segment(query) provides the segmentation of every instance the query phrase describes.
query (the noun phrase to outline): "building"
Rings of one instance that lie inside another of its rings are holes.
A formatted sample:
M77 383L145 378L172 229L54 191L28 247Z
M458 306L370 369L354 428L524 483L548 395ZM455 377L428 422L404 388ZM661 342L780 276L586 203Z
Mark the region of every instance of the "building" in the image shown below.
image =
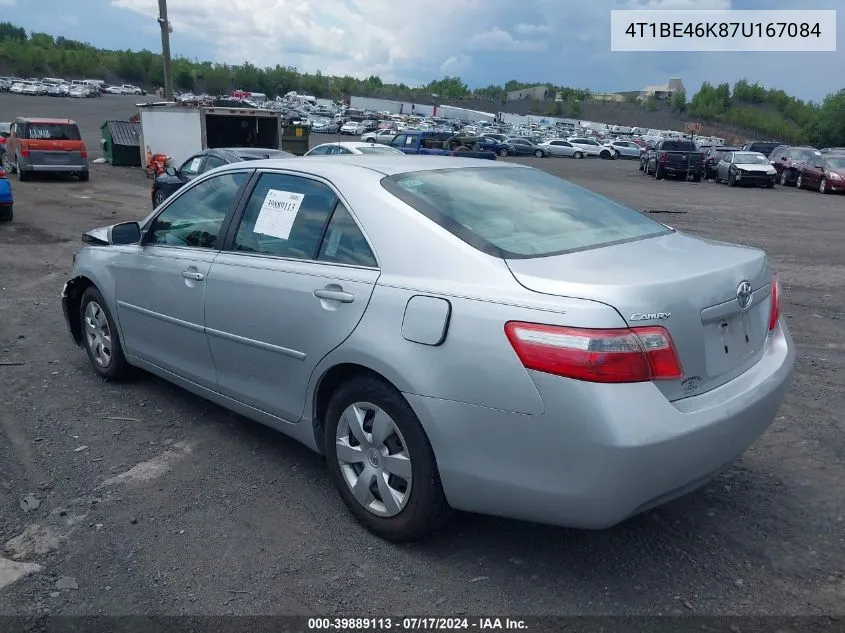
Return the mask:
M507 100L512 101L528 99L542 101L545 99L549 91L547 86L543 85L538 85L533 87L507 92Z
M621 94L617 93L590 93L589 98L594 101L609 102L620 102L620 103L625 101L625 96Z
M640 99L647 99L652 96L658 99L670 99L676 92L686 92L683 82L680 78L671 78L667 84L659 85L647 86L640 91Z

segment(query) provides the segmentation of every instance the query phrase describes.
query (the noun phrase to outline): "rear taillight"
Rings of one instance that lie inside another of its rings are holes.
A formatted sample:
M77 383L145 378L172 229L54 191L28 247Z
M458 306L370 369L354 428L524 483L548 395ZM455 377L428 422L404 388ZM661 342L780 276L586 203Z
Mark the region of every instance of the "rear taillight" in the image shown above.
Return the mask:
M25 158L29 158L30 154L30 149L26 146L21 146L20 151L21 155Z
M780 300L782 295L780 283L776 274L775 274L772 281L771 304L768 328L770 332L774 330L778 323L780 315Z
M661 152L658 157L658 161L662 163L663 163L667 162L668 158L668 156L665 152Z
M83 146L80 153L81 153L81 158L86 159L87 159L88 156L87 149Z
M0 169L0 178L6 178L7 176L6 171L1 168Z
M509 321L505 326L505 333L523 365L529 369L584 381L604 383L625 383L680 379L683 374L674 343L668 331L660 326L613 329L584 329Z

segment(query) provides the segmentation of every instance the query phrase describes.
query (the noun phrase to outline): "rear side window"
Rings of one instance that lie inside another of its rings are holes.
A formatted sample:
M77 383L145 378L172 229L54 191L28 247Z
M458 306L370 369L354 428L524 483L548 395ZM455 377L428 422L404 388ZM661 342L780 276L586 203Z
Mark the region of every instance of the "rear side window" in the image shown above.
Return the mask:
M473 168L433 170L393 175L381 180L383 187L392 194L470 245L486 253L503 258L523 258L540 257L593 248L665 234L671 230L633 210L540 170L517 167Z
M32 140L49 140L72 141L79 141L81 138L78 128L75 124L54 123L29 123L25 125L23 137Z

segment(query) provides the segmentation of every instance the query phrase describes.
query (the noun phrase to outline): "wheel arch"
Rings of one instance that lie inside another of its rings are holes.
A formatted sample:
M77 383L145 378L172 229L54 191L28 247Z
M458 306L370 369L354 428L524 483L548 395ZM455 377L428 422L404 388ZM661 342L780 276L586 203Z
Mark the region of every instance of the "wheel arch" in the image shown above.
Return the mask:
M65 308L67 312L67 319L71 335L75 343L80 347L83 343L82 326L80 318L80 310L82 297L85 291L90 287L96 287L95 281L84 275L77 275L66 282L66 286L62 298L65 303Z

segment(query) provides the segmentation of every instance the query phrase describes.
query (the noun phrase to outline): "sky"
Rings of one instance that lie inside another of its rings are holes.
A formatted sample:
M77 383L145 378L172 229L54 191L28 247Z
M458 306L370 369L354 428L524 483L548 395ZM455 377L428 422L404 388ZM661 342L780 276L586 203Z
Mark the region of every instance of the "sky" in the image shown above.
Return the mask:
M681 77L691 97L704 80L714 84L744 79L784 90L799 98L817 101L845 87L845 59L841 36L837 53L655 53L610 51L610 10L636 8L694 9L845 9L840 0L390 0L168 0L172 54L199 60L235 64L248 61L260 66L281 64L309 72L362 77L377 74L384 80L418 86L447 75L460 77L472 88L511 81L546 82L599 92L638 90L647 85L667 83L670 77ZM32 30L84 41L103 48L159 51L158 0L0 0L3 19ZM844 10L837 14L837 30L843 33Z

